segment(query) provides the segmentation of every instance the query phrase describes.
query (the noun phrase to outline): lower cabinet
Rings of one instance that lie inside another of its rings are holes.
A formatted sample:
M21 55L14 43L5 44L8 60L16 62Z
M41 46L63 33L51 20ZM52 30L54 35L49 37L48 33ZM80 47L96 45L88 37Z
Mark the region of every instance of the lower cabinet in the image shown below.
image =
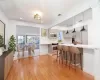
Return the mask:
M5 64L4 69L4 80L6 79L9 72L12 66L13 62L13 54L15 53L11 52L8 56L5 57L5 62L4 66Z
M6 80L7 77L12 66L13 62L13 56L14 52L12 51L13 52L7 51L3 52L3 53L0 57L0 80Z

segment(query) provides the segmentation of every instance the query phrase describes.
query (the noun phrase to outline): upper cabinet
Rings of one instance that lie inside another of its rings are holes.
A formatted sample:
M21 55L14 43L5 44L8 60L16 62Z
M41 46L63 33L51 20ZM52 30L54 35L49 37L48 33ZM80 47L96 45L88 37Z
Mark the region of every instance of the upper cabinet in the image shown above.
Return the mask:
M67 27L72 27L74 23L73 22L73 17L67 20Z
M74 20L75 22L73 23L76 23L84 21L91 19L92 19L92 9L89 9L79 14L74 17L75 19Z
M89 9L85 11L84 14L84 19L85 21L91 19L92 19L92 9Z
M81 13L79 14L74 17L74 18L75 23L74 21L75 25L76 23L84 21L83 20L83 14Z

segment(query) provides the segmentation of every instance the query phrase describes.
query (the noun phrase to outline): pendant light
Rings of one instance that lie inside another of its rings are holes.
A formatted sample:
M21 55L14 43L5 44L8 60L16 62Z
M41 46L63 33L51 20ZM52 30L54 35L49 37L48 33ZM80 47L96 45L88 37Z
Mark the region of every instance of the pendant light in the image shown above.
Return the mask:
M69 33L67 29L66 35L67 34Z
M71 32L74 33L76 32L74 27L74 30Z
M83 28L79 31L86 31L85 27L83 25Z
M85 27L84 25L80 31L83 32L81 31L86 31ZM82 13L83 15L83 22L84 20L84 12Z
M85 31L84 25L83 28L80 30L81 34L81 43L83 43L83 40L82 35L83 37L82 31ZM82 13L83 15L83 22L84 20L84 12Z

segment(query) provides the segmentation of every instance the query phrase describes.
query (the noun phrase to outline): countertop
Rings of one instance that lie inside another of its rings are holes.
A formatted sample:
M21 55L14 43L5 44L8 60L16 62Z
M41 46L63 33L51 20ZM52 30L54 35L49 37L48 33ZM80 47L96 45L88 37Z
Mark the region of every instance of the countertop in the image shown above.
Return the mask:
M4 58L8 55L9 55L11 51L7 51L3 52L3 53L0 57L1 59L1 57Z
M58 44L60 45L71 46L75 47L86 48L95 49L99 49L100 47L100 46L89 45L77 44L78 45L70 44Z

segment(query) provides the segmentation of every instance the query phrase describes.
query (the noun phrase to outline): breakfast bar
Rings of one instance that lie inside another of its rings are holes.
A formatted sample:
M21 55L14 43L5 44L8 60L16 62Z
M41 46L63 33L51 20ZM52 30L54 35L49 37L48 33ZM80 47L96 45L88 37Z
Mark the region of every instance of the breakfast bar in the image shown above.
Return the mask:
M58 44L63 46L68 46L71 47L71 46L76 47L80 49L83 49L83 53L82 54L84 55L82 57L83 57L82 59L83 59L82 61L83 61L82 64L83 66L82 67L83 67L83 71L86 72L89 74L93 75L94 76L98 77L98 73L97 73L98 72L98 66L100 66L100 65L97 63L97 59L94 58L97 58L97 55L99 57L99 54L100 54L100 49L99 46L93 46L93 45L82 45L82 44L77 44L77 45L74 45L74 44ZM98 66L97 66L98 65Z

